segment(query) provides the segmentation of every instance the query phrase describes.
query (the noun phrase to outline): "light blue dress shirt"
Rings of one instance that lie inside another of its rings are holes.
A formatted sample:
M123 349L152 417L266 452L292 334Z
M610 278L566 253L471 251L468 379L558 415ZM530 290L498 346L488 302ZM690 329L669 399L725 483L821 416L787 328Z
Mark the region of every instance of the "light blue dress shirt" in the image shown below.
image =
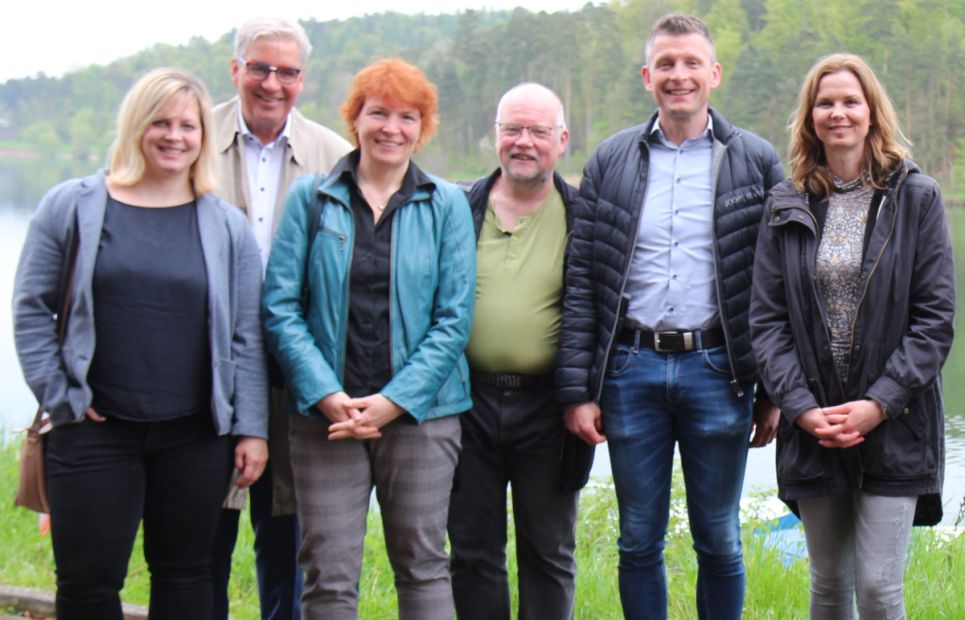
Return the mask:
M716 277L713 238L713 189L712 168L713 144L711 120L708 116L708 128L700 135L676 145L667 140L657 121L649 138L649 161L646 192L625 291L629 298L627 317L645 328L653 331L707 329L719 324L715 282Z

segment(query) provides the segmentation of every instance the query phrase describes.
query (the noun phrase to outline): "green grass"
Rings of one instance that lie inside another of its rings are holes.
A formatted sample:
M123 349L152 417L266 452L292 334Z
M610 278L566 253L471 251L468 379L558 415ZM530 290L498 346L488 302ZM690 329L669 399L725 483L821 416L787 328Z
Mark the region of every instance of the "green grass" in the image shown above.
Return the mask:
M621 618L617 580L617 512L614 494L607 484L595 484L582 493L577 536L578 573L575 618L583 620L604 620ZM924 529L915 530L906 571L906 607L910 618L965 618L965 599L960 592L965 580L965 535L954 536L947 530ZM762 537L751 534L764 523L763 496L753 502L744 519L744 544L748 586L745 604L745 619L807 619L808 577L806 560L800 560L785 568L776 550L763 546ZM12 506L17 474L17 456L15 446L0 447L0 499L0 541L0 584L54 589L53 563L49 539L38 534L35 514ZM674 495L666 548L670 617L676 619L695 618L694 590L697 568L686 520L679 474L674 481ZM381 527L376 511L369 514L361 592L360 617L369 620L388 620L397 616L391 569L386 558ZM234 558L231 591L231 616L241 620L258 619L256 582L253 568L252 533L244 515ZM149 578L137 540L122 598L127 602L145 605L149 595ZM510 573L515 574L515 547L511 542L507 550Z

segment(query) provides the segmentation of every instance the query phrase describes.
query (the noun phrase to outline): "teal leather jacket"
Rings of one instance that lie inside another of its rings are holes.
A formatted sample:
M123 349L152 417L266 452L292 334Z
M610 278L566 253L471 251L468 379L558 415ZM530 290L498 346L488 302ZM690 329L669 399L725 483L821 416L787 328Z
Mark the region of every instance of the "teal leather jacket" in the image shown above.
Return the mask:
M467 364L463 352L469 337L475 294L475 240L467 198L459 187L421 172L422 180L410 200L394 211L392 226L390 292L390 341L393 378L380 392L420 422L466 411L471 407ZM339 173L347 163L345 158L316 189L313 176L305 176L292 183L274 239L263 292L264 324L268 346L285 376L299 413L316 419L322 415L313 405L323 398L342 389L348 319L350 270L354 246L354 224L350 203L350 181ZM317 193L323 204L315 238L309 242L308 210Z

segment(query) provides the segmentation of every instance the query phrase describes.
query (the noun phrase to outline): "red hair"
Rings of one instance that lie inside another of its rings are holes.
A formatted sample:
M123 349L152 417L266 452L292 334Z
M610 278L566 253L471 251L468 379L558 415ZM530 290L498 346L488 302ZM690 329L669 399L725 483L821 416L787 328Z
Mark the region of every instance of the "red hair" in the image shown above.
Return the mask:
M420 150L434 133L439 121L436 112L438 108L437 90L420 69L400 59L394 58L375 61L364 68L356 75L346 100L339 109L357 148L360 142L353 123L360 113L368 97L377 97L389 102L408 105L417 109L421 116L422 128L415 149Z

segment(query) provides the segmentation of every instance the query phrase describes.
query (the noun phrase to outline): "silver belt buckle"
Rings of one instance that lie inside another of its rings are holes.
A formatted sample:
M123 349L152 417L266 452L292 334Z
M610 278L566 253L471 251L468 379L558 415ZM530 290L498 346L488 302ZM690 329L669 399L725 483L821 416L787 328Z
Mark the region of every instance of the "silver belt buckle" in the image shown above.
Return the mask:
M683 339L684 351L692 351L695 347L694 336L694 332L684 332L682 335Z
M671 334L674 332L654 332L654 350L657 352L672 352L672 349L666 349L662 348L661 337L664 334Z
M661 340L663 335L671 335L681 337L683 345L680 350L687 351L692 351L695 347L694 332L654 332L654 351L665 353L674 352L678 349L668 348L663 348Z

